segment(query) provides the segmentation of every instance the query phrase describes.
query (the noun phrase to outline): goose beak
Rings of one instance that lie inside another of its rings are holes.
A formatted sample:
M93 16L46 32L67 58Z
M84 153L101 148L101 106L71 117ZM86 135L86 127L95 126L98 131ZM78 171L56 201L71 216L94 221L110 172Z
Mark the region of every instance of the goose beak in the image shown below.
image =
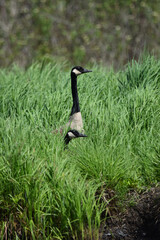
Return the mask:
M87 137L87 135L80 133L79 132L79 137Z
M91 70L84 69L82 73L86 73L91 72L93 71Z

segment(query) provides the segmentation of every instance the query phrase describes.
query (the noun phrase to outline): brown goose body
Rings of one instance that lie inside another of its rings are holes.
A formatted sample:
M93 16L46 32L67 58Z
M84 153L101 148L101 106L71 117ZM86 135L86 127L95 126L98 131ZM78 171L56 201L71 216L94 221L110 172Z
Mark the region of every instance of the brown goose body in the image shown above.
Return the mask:
M81 112L77 112L70 116L69 121L67 124L67 125L70 129L74 129L78 131L84 131L83 126L83 122Z

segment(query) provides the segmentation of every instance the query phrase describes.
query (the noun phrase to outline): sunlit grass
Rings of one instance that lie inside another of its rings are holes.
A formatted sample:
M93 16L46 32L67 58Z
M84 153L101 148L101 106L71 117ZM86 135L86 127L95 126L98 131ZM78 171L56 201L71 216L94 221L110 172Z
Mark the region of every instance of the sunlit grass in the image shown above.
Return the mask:
M1 236L5 235L6 229L13 238L25 239L29 236L33 239L71 239L71 235L75 239L85 239L97 236L101 221L101 213L105 210L105 203L101 197L104 187L114 189L117 195L120 196L130 189L139 189L160 181L160 96L159 92L160 82L160 62L153 57L146 56L138 63L134 61L126 66L125 70L116 73L112 70L106 70L102 68L94 67L92 73L80 76L78 80L79 97L85 131L89 138L72 140L67 150L64 151L63 137L52 133L54 129L59 127L68 121L72 103L70 84L70 72L63 72L63 66L50 64L35 64L25 71L21 70L15 66L10 70L0 70L0 199L0 210L1 214L0 223Z

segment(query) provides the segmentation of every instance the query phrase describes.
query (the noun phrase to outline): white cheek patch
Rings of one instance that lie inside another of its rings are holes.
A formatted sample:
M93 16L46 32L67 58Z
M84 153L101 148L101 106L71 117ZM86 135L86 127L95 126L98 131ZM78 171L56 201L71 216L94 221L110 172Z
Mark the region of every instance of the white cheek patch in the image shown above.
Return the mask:
M76 75L80 75L82 73L76 69L75 68L72 72L76 74Z
M76 137L72 132L68 132L69 137L71 138L75 138Z

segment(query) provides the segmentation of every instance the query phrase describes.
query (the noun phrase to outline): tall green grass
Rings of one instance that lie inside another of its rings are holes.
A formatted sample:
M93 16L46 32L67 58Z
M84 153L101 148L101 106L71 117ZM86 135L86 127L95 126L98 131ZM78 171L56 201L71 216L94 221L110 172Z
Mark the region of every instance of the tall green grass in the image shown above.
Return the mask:
M112 69L108 70L97 66L93 66L93 73L83 75L78 78L78 84L80 104L86 134L89 138L72 140L68 149L64 151L63 137L52 133L54 129L59 127L67 122L70 114L72 103L70 84L70 71L64 72L63 67L57 64L33 64L29 69L25 71L15 66L10 69L0 69L0 76L0 200L0 235L2 239L8 235L16 239L71 239L85 239L98 238L98 232L101 222L101 213L106 210L107 201L103 201L103 191L109 188L113 189L119 197L130 189L140 189L145 186L149 186L160 181L160 96L159 92L160 84L160 61L151 56L145 56L138 62L134 61L126 66L124 70L116 73Z

